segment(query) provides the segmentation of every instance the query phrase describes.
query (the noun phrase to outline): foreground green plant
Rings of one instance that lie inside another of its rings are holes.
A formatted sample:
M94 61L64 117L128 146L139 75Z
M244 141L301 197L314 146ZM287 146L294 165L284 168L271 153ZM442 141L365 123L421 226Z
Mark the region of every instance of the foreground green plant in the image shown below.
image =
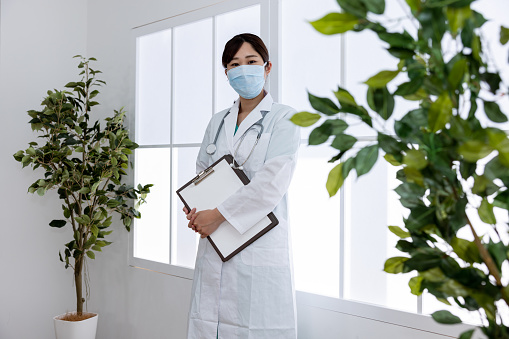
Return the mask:
M89 62L95 58L86 59L80 56L75 56L82 58L78 68L83 69L81 81L68 83L65 87L72 89L72 92L66 91L50 90L42 102L43 110L28 110L32 130L39 132L42 143L30 142L28 149L18 151L13 157L25 167L30 165L34 170L40 168L44 170L44 177L35 181L27 191L43 196L49 189L57 189L59 198L63 200L62 207L65 220L53 220L48 224L52 227L60 228L68 224L73 228L73 239L65 245L64 255L59 255L66 268L71 267L74 271L78 314L82 314L84 301L83 294L83 266L86 258L95 259L95 254L111 243L104 238L113 231L108 231L114 214L119 214L128 232L133 218L140 218L138 207L145 199L152 185L133 187L120 182L128 166L129 156L138 145L128 138L129 131L124 127L125 110L121 109L106 119L106 127L102 129L98 120L91 124L89 112L98 102L91 100L100 93L92 87L106 84L94 76L102 72L89 68ZM135 201L134 207L131 201Z
M333 135L331 145L339 152L330 162L342 161L330 171L326 186L331 197L336 194L353 169L359 177L369 172L382 152L386 161L399 168L397 178L401 183L396 189L402 205L410 211L404 223L406 229L389 225L390 230L401 238L395 247L406 255L387 259L384 271L395 274L416 271L418 275L410 279L409 285L413 294L420 295L425 289L442 302L478 312L484 322L480 329L490 338L509 338L507 308L509 304L508 267L509 248L507 243L508 225L496 220L494 209L509 210L509 140L504 130L483 125L479 119L483 114L492 122L491 126L508 121L507 115L500 110L499 101L507 100L508 88L493 65L480 33L480 28L486 21L481 14L470 8L471 0L406 0L409 20L416 24L416 34L412 35L406 31L392 32L382 23L385 6L384 0L337 0L343 13L331 13L310 24L322 34L338 34L370 30L388 45L387 51L400 60L397 69L381 71L365 81L369 109L360 105L346 89L339 88L334 94L337 101L309 94L310 105L319 113L299 112L291 118L295 124L306 127L322 122L309 136L309 145L324 144ZM356 137L344 133L349 126L342 115L353 117L377 133L377 140L354 153L359 148ZM418 102L419 107L393 122L387 122L394 110L395 97ZM460 319L446 310L433 313L434 320L443 323L460 323ZM482 223L475 225L466 213L467 206L475 208ZM509 30L501 26L500 41L504 45L509 40ZM474 330L461 334L461 339L471 339ZM460 230L469 234L468 240L457 236ZM479 233L480 226L487 228L487 232ZM392 92L386 86L390 83L396 90Z

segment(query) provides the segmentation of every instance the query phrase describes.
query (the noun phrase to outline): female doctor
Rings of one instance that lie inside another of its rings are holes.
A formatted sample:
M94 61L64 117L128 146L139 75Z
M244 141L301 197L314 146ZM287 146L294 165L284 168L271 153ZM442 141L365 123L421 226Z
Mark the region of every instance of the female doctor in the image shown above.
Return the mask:
M297 337L295 299L287 206L287 192L295 166L300 134L298 127L288 120L296 111L288 106L276 103L263 87L272 67L266 46L258 36L245 33L233 37L226 45L221 60L229 83L239 95L233 106L214 115L208 125L197 159L197 172L202 171L226 154L231 154L250 179L250 183L240 189L215 209L198 211L194 208L186 212L190 228L201 235L195 267L188 327L188 338L210 339L215 338L228 339L239 338L252 339L271 338L284 339ZM272 211L280 221L278 225L224 264L206 237L213 233L225 219L242 234Z

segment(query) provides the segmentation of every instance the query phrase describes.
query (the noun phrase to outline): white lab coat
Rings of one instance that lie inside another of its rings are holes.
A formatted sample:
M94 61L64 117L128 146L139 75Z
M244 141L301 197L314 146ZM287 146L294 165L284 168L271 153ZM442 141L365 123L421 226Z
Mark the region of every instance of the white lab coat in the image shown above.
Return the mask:
M251 181L218 207L219 212L242 234L271 211L280 220L278 225L224 264L207 239L200 239L195 266L188 330L188 339L215 339L217 332L220 339L287 339L295 339L297 335L295 297L287 207L287 192L295 166L301 131L288 119L296 112L291 107L273 102L272 97L268 93L259 104L242 122L234 136L239 100L235 102L225 120L216 144L217 152L210 156L204 150L214 139L222 119L228 110L221 111L213 116L207 128L197 159L197 172L201 171L226 154L233 154L242 135L266 113L263 123L264 131L250 158L244 165L244 171ZM237 162L241 164L249 153L256 139L258 127L254 127L246 135L236 155Z

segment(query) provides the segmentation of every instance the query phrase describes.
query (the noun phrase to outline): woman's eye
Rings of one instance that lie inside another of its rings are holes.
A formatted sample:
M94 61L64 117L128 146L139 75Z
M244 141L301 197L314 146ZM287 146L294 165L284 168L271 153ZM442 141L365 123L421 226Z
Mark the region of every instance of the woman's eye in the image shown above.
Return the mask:
M229 66L233 68L234 67L236 67L240 64L236 63L234 63Z
M251 60L250 59L249 64L253 64L257 62L256 60Z

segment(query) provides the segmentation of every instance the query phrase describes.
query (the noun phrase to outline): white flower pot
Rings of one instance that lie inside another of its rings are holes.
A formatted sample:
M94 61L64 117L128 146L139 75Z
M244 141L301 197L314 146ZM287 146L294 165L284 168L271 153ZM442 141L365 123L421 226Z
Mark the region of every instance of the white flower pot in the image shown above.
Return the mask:
M97 324L98 318L98 314L94 314L94 316L85 320L79 321L66 321L59 319L66 314L54 317L54 323L56 339L95 339L96 335Z

